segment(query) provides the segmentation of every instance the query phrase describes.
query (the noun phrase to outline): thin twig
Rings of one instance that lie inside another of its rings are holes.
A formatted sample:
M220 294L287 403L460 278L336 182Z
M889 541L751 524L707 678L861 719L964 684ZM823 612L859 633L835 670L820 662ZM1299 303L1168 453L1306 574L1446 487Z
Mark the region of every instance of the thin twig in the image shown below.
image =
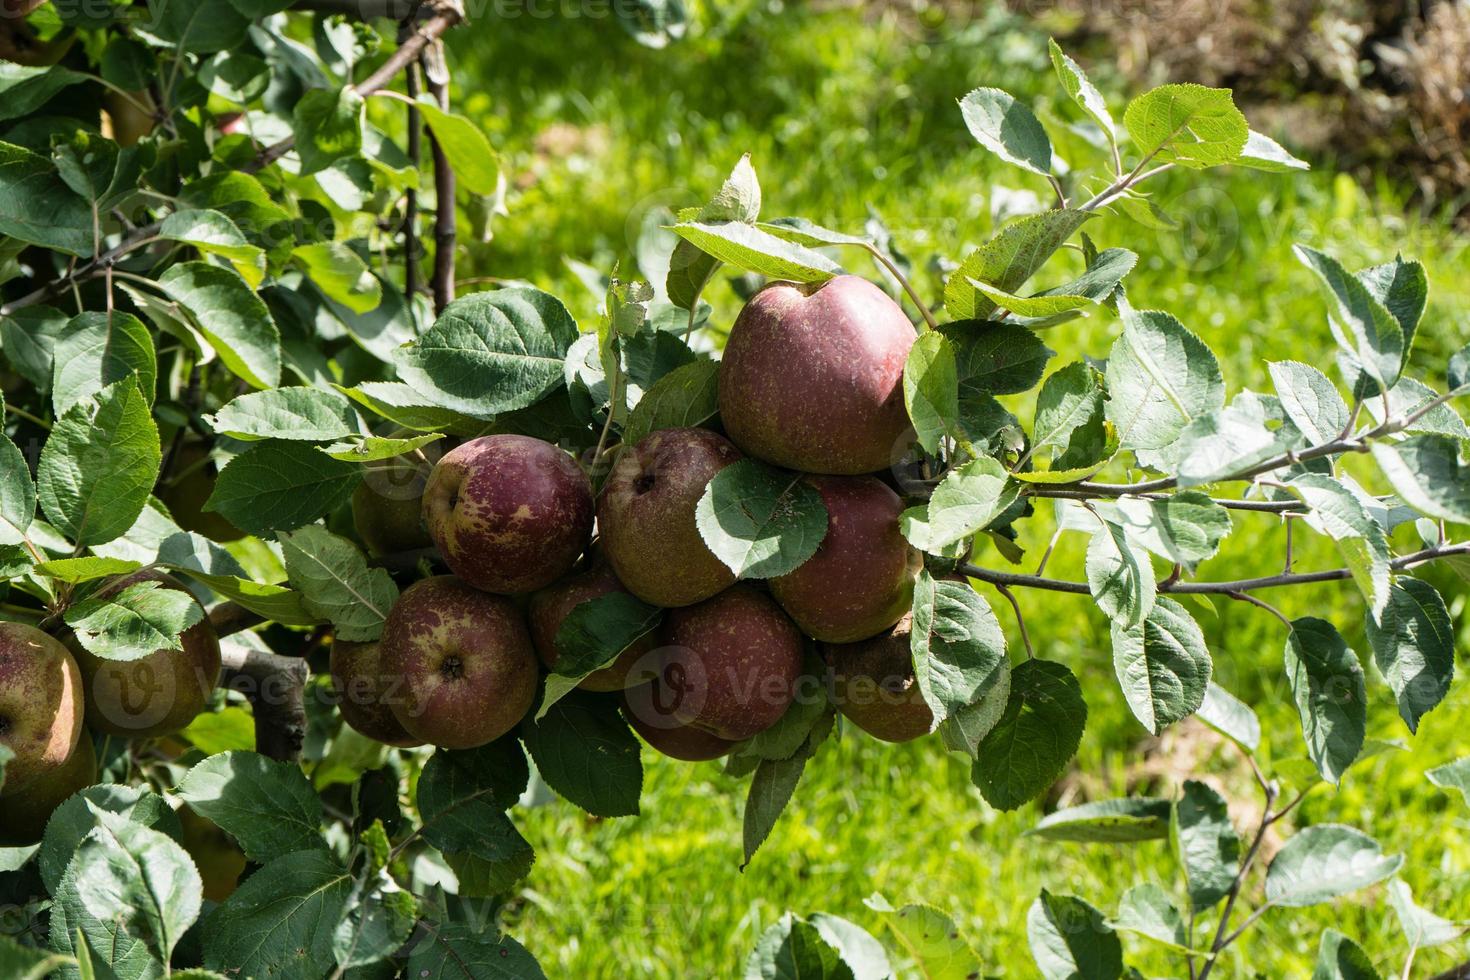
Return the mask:
M1226 593L1230 598L1252 604L1269 612L1281 621L1290 630L1294 629L1292 622L1288 617L1273 605L1244 591Z
M456 176L447 156L432 130L429 134L436 192L435 215L435 248L433 272L431 281L436 312L441 312L455 297L456 203ZM437 44L420 54L427 89L442 110L448 111L449 100L447 72L432 60L443 57L442 45Z
M875 245L868 242L865 247L884 268L894 277L917 308L925 321L926 329L937 329L938 324L933 314L907 278L887 255Z
M1007 599L1013 609L1017 622L1021 639L1028 658L1034 660L1034 651L1020 605L1013 592L1006 585L995 585L996 590Z

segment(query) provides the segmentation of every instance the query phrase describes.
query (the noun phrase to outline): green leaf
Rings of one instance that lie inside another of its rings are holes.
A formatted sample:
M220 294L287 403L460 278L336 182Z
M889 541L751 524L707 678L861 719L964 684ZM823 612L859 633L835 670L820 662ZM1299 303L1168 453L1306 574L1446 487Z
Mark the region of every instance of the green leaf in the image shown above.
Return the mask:
M1322 933L1318 957L1311 980L1383 980L1366 953L1348 937L1334 929L1327 929Z
M0 974L15 980L43 980L74 961L69 956L27 946L22 946L9 936L0 935Z
M263 977L322 976L334 965L333 934L342 917L353 886L353 878L329 851L315 849L276 857L244 881L234 893L203 920L202 937L205 967L232 975Z
M1151 797L1127 797L1118 799L1101 800L1055 811L1047 815L1024 834L1054 840L1092 843L1129 843L1168 837L1171 806L1170 800Z
M719 362L701 359L677 367L657 380L644 394L634 407L622 432L624 443L635 444L652 432L661 429L699 426L718 414L718 390Z
M1334 384L1317 368L1295 361L1269 362L1268 368L1286 416L1313 445L1333 441L1346 430L1349 419L1349 410Z
M423 923L424 935L414 947L405 969L405 975L423 980L545 980L545 975L532 955L514 940L487 926L479 930L470 924L452 923Z
M36 488L31 478L29 466L20 449L7 437L0 433L0 544L19 544L34 519L37 501Z
M58 893L65 873L79 846L99 825L99 811L116 814L177 839L182 837L183 829L178 817L163 797L147 789L113 784L103 784L86 788L62 803L53 813L46 827L45 836L38 855L38 862L41 878L50 893Z
M363 314L377 308L382 301L382 286L358 253L343 242L329 241L301 245L291 250L291 258L300 265L308 277L327 297L357 314Z
M1210 88L1194 84L1167 84L1149 91L1131 101L1125 110L1124 123L1135 145L1145 158L1197 169L1237 162L1247 142L1249 131L1245 116L1235 107L1230 89Z
M687 216L695 221L706 222L730 221L754 223L759 215L761 196L758 180L747 152L741 158L714 198ZM666 279L666 288L670 301L678 307L687 310L695 309L704 286L719 266L719 260L687 240L679 239L673 250Z
M820 495L797 474L790 474L746 458L724 468L708 484L696 505L696 521L703 541L718 558L740 578L773 578L793 571L813 555L826 534L828 516Z
M1303 617L1293 621L1285 652L1287 676L1296 701L1309 754L1324 779L1336 785L1361 751L1366 732L1366 694L1364 674L1356 656L1330 622L1312 617Z
M1190 903L1197 913L1214 905L1227 895L1238 871L1240 856L1240 840L1230 820L1227 803L1219 793L1207 784L1196 780L1186 780L1171 812L1170 833L1173 848L1185 871Z
M1340 347L1353 357L1357 366L1383 389L1391 388L1399 376L1407 347L1403 328L1390 312L1372 293L1362 280L1351 274L1333 257L1298 243L1294 248L1297 259L1317 274L1335 300L1336 316L1329 319Z
M1429 517L1459 523L1470 523L1470 468L1460 462L1458 442L1454 438L1438 435L1422 435L1408 438L1396 443L1377 441L1371 442L1372 455L1393 488L1408 505Z
M1175 442L1193 419L1222 408L1224 401L1224 383L1216 358L1209 348L1175 318L1164 312L1127 310L1123 313L1124 331L1113 346L1107 363L1108 417L1117 428L1122 449L1160 450Z
M1103 520L1103 527L1092 536L1087 552L1086 573L1090 592L1101 610L1113 622L1115 661L1126 694L1153 672L1144 668L1148 659L1143 630L1138 630L1137 658L1125 668L1121 658L1124 647L1133 652L1134 644L1130 642L1120 647L1119 638L1132 633L1135 627L1140 627L1153 609L1156 596L1156 584L1148 551L1131 539L1125 527ZM1158 731L1145 714L1139 717L1153 730ZM1137 669L1139 675L1124 679L1125 672L1131 674Z
M1013 294L1036 272L1091 215L1077 210L1054 210L1022 218L1006 226L988 242L967 257L946 282L944 300L946 312L955 319L983 318L997 307L977 291L970 280L977 280Z
M67 315L51 307L39 305L21 308L8 316L0 317L0 347L12 369L34 385L42 395L49 391L53 375L53 351L57 336L64 331L71 319Z
M997 460L987 456L974 459L950 471L935 489L928 504L905 511L901 521L903 532L910 542L921 550L933 553L970 536L992 524L1019 498L1019 487Z
M1178 950L1188 950L1189 940L1183 917L1163 889L1157 884L1147 883L1130 888L1120 901L1118 912L1111 924L1114 929L1138 934Z
M1051 447L1062 450L1053 467L1104 461L1107 445L1102 375L1087 363L1077 360L1049 376L1038 394L1032 436L1031 451L1033 455ZM1017 472L1018 479L1028 479L1028 473Z
M1406 367L1418 326L1426 307L1429 288L1426 271L1421 263L1398 256L1392 261L1361 270L1354 275L1364 284L1375 299L1385 307L1399 324L1403 334L1403 354L1399 369Z
M142 512L158 474L162 457L159 435L146 401L132 378L113 384L72 407L57 420L40 456L37 488L40 505L54 526L80 547L103 544L127 533Z
M1432 784L1440 787L1459 791L1468 803L1470 803L1470 756L1427 770L1426 775Z
M818 225L803 217L781 217L768 222L754 222L759 228L785 240L813 248L848 245L867 249L876 245L871 237L847 234Z
M316 626L321 621L309 612L300 593L280 585L259 583L233 575L204 573L189 565L173 565L175 569L228 599L272 622L288 626Z
M1354 580L1368 603L1372 615L1379 616L1389 600L1391 570L1389 546L1384 532L1349 488L1337 480L1324 474L1301 473L1287 486L1310 507L1306 520L1315 529L1333 538Z
M1470 343L1451 356L1447 369L1448 388L1453 393L1464 393L1470 390Z
M233 837L249 859L263 864L275 856L326 847L320 828L322 817L321 801L298 765L274 761L254 752L233 751L211 756L187 771L175 793L194 810Z
M1369 398L1365 403L1377 422L1382 422L1386 419L1405 419L1417 413L1418 418L1401 431L1407 434L1437 434L1463 440L1470 439L1470 428L1452 405L1440 401L1439 392L1411 378L1403 377L1388 391L1386 416L1382 397ZM1421 414L1419 410L1428 408Z
M773 235L752 225L737 221L714 223L702 221L682 221L672 226L671 230L709 256L742 269L772 278L800 283L822 283L841 273L842 268L823 254Z
M481 748L463 751L437 750L426 764L417 786L417 802L423 822L423 835L429 843L447 853L470 851L491 861L504 861L531 849L504 813L515 803L527 786L529 771L518 741L508 736Z
M444 438L442 432L406 438L361 437L357 440L340 441L319 449L334 459L348 462L365 463L387 460L407 454Z
M17 119L35 112L59 92L71 86L86 81L86 76L61 66L28 66L9 61L0 62L0 120Z
M266 259L264 249L250 244L233 220L220 211L209 209L186 209L171 213L163 221L158 234L162 238L183 242L207 254L217 255L228 260L250 287L259 288L266 271Z
M191 594L177 589L162 588L156 580L133 584L115 592L104 590L75 603L67 609L64 618L83 647L99 658L116 661L134 661L158 651L183 649L180 634L203 620L203 611Z
M386 568L368 568L365 557L354 543L318 525L308 525L296 531L279 535L283 559L290 581L301 593L305 607L313 616L332 622L335 638L355 642L369 642L379 640L388 613L400 593Z
M1308 827L1287 840L1268 866L1265 887L1266 898L1271 904L1282 907L1303 907L1326 902L1391 877L1403 866L1403 855L1385 856L1377 841L1353 828L1336 824L1324 823Z
M565 355L578 334L576 323L558 299L533 288L514 288L470 294L450 304L430 329L414 343L396 352L395 361L403 380L439 406L477 418L490 418L496 413L523 408L538 401L562 384Z
M906 407L920 445L931 454L937 453L943 437L953 429L953 423L959 413L959 389L954 351L943 332L931 331L920 336L911 347L904 367L903 388Z
M1088 78L1082 68L1064 52L1054 39L1049 39L1048 45L1051 60L1065 93L1100 127L1110 144L1116 145L1115 125L1102 94Z
M814 980L851 980L853 973L836 947L827 941L814 925L787 912L761 935L746 965L745 980L793 980L799 978Z
M172 266L161 275L157 283L189 314L192 321L231 372L255 388L273 388L279 383L281 367L280 333L266 305L237 272L202 262L185 262Z
M462 184L470 193L483 196L492 196L497 193L499 178L499 157L482 130L464 116L444 111L425 98L419 100L416 107Z
M961 934L950 916L930 905L910 904L896 910L876 893L864 903L884 915L884 922L892 932L895 941L904 954L916 964L925 980L965 980L981 975L981 960L969 943Z
M244 43L250 26L250 19L227 0L195 0L190 3L160 3L149 5L153 15L145 24L149 33L184 52L200 54L232 49Z
M420 431L443 430L455 435L471 436L482 433L487 427L485 422L433 404L431 400L412 386L398 382L366 382L351 388L335 385L336 389L370 411L403 427Z
M216 512L247 533L263 537L272 531L294 529L321 518L346 501L362 478L361 467L332 459L309 445L290 442L266 441L253 446L229 462L221 472L205 509Z
M556 664L548 678L541 706L535 718L538 723L552 706L574 688L589 674L611 663L632 644L659 626L664 611L623 592L612 592L580 603L565 617L558 629L554 640L558 653Z
M1217 554L1221 542L1233 528L1228 510L1199 491L1182 491L1163 498L1125 497L1119 499L1107 517L1127 530L1131 539L1159 556L1193 571L1199 564Z
M1445 919L1417 905L1414 900L1410 885L1396 877L1388 886L1390 901L1411 948L1416 949L1443 945L1456 941L1464 934L1463 924Z
M1188 716L1198 709L1204 698L1212 670L1211 660L1200 629L1182 606L1168 598L1160 597L1147 615L1147 619L1137 626L1125 627L1115 620L1112 631L1115 672L1129 706L1141 723L1157 736L1164 727Z
M1454 672L1454 627L1444 600L1436 589L1426 581L1404 577L1393 584L1381 614L1375 617L1371 612L1366 616L1365 628L1379 669L1395 694L1401 716L1412 732L1416 731L1423 716L1438 705L1448 693Z
M338 392L306 387L287 387L247 393L230 401L214 415L204 418L216 432L245 441L268 439L327 441L347 438L357 432L356 416L349 401Z
M0 236L11 236L21 241L81 257L93 254L94 246L92 211L90 204L64 184L49 160L21 147L0 141Z
M639 742L620 715L616 703L580 692L562 699L534 721L521 727L521 735L540 773L550 787L566 799L597 817L611 817L637 815L643 780Z
M1230 479L1281 455L1298 443L1299 437L1292 427L1280 424L1280 413L1273 400L1250 391L1242 391L1227 406L1196 417L1187 425L1175 444L1169 448L1168 455L1178 460L1178 481L1181 486L1195 486Z
M39 563L35 567L37 573L72 584L76 584L110 576L123 575L141 568L141 563L135 561L92 556L78 558L58 559Z
M1044 888L1028 911L1026 924L1029 947L1040 973L1047 980L1115 980L1122 976L1122 950L1121 941L1100 911L1081 899L1071 896L1053 895Z
M916 682L936 721L942 721L983 700L993 686L1001 682L1007 671L1005 636L990 606L966 583L935 579L926 571L921 572L915 585L910 645Z
M792 756L783 760L762 759L757 766L749 788L743 814L743 871L768 836L793 795L806 763L813 753L814 747L810 739Z
M115 311L111 313L84 313L73 318L57 338L53 353L55 374L51 388L54 413L59 417L74 405L92 397L111 384L135 375L141 393L151 404L156 383L157 364L153 341L145 325L131 314Z
M1032 330L1010 323L983 321L959 321L942 325L939 332L947 338L954 351L961 400L972 399L984 394L995 395L1013 394L1031 390L1041 378L1047 362L1054 354Z
M1293 156L1281 145L1267 136L1252 130L1247 133L1247 139L1239 157L1233 162L1238 166L1269 172L1285 172L1311 169L1308 163Z
M97 825L80 844L63 875L56 896L51 925L52 944L61 952L72 953L72 936L81 935L90 949L105 956L102 961L124 976L149 961L168 963L176 944L198 916L202 905L202 882L191 858L180 845L162 833L119 814L97 810Z
M251 54L240 51L223 51L199 63L198 82L212 93L239 106L244 106L265 94L271 80L271 70L267 62ZM146 87L146 80L143 85L131 87Z
M352 87L345 86L337 90L318 88L310 89L301 96L294 107L292 128L296 137L295 147L301 161L300 175L305 176L319 172L339 160L360 155L363 145L364 100Z
M1043 792L1061 773L1079 747L1088 712L1076 677L1062 664L1041 660L1027 660L1011 670L1011 692L1004 716L984 740L972 769L972 779L988 803L1000 810L1012 810Z
M1254 752L1258 749L1261 738L1261 729L1259 720L1252 708L1212 681L1208 684L1204 699L1196 713L1201 720L1238 743L1249 751Z
M972 90L960 100L960 109L968 129L980 144L1004 160L1040 176L1048 176L1051 171L1052 146L1046 132L1031 110L1003 90L983 87Z

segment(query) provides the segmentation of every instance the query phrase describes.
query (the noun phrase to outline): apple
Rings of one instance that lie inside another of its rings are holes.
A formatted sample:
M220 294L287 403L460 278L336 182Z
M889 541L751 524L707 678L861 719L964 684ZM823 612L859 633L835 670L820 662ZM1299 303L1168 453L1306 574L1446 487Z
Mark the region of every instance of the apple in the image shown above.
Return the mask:
M878 634L895 624L911 606L914 580L922 566L922 555L906 541L898 525L904 502L878 479L871 477L808 476L804 480L820 494L828 514L828 529L816 553L796 569L769 581L770 592L803 631L821 642L846 643Z
M739 450L721 435L703 428L677 428L656 431L620 454L607 479L598 504L598 527L603 550L618 578L631 593L649 603L668 608L686 606L706 599L735 583L735 575L706 546L696 524L696 506L710 480L725 467L743 457Z
M82 674L87 723L95 731L124 738L154 738L182 731L204 709L219 681L221 657L217 635L205 617L181 635L181 649L161 649L142 658L129 661L106 660L89 653L71 636L67 640ZM161 572L150 570L134 574L116 584L115 589L147 581L160 582L160 587L188 593L181 584Z
M543 440L506 433L474 439L450 451L435 466L424 493L424 518L432 539L452 572L462 581L487 592L506 594L530 592L550 584L569 571L588 544L595 516L589 478L566 452Z
M389 613L381 640L381 668L386 676L402 678L402 697L389 699L390 710L408 734L419 741L450 749L474 748L488 743L513 729L535 702L539 676L533 644L523 616L510 599L485 593L450 575L424 578L404 591Z
M66 761L58 768L31 781L23 791L12 794L8 792L0 797L0 845L17 846L34 844L41 841L52 813L64 802L96 781L97 761L91 736L83 729L76 746Z
M401 695L402 677L387 673L382 667L381 646L380 642L355 642L335 640L331 646L329 667L340 712L345 722L358 733L385 744L400 747L414 747L423 743L407 732L394 714L390 706L393 700Z
M0 622L0 742L15 754L5 767L5 777L0 796L10 796L27 789L31 784L53 776L66 766L82 735L84 704L82 678L73 656L59 640L31 626L15 622Z
M680 722L726 740L737 741L749 738L778 722L793 701L803 659L803 640L797 628L773 600L750 585L738 584L701 603L670 612L661 632L661 661L659 679L674 717Z
M536 651L548 669L554 668L559 658L559 651L555 642L558 630L569 614L580 604L611 593L628 591L599 553L586 570L568 577L534 594L529 601L527 617ZM623 690L631 681L635 684L647 679L636 671L639 661L654 650L657 642L655 634L649 633L632 644L610 664L588 675L578 686L588 691L607 692Z
M657 680L624 691L622 707L623 716L633 730L648 744L663 755L683 761L707 761L728 755L738 743L679 722L672 710L677 701L669 696Z
M400 457L371 472L357 488L352 497L353 523L359 537L370 553L377 556L415 551L431 547L433 542L423 522L423 499L428 477L428 466L406 458Z
M885 633L855 643L822 645L822 655L828 667L832 700L842 714L864 731L883 741L903 742L928 734L934 727L933 714L921 695L913 670L910 640L911 616L906 617Z
M719 384L720 415L729 437L748 454L789 469L822 474L855 475L884 469L903 454L910 428L902 387L903 369L916 332L899 305L866 279L845 274L819 284L772 283L756 294L744 307L732 327L722 357Z

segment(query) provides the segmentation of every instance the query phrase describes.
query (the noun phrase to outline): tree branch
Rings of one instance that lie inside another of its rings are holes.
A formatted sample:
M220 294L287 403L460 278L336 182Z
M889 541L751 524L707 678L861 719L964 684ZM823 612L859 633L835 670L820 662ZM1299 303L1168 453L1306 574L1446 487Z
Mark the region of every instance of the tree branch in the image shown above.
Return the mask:
M257 752L279 761L296 761L302 749L306 730L304 691L310 674L305 659L284 657L272 653L239 647L222 650L222 686L245 695L251 702L255 725Z
M435 248L432 279L435 310L439 314L455 297L456 205L456 178L447 156L432 130L429 134L436 192L435 215ZM442 46L423 50L421 58L427 88L441 109L447 111L449 102L447 73L442 62Z
M1229 581L1171 581L1167 579L1157 584L1159 593L1191 594L1217 594L1228 595L1269 588L1292 586L1349 579L1352 573L1347 567L1322 571L1302 573L1284 573L1279 575ZM1090 595L1089 586L1085 583L1001 571L970 564L960 566L961 574L997 586L1034 588L1073 594ZM1470 541L1454 544L1436 546L1393 559L1390 564L1393 570L1402 570L1442 558L1458 555L1470 555Z

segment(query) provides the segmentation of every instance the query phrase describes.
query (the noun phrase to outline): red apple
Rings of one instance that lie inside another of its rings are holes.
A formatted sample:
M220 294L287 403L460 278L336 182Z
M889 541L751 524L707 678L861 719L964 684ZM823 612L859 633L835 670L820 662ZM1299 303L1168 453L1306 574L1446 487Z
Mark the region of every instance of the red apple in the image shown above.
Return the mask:
M528 622L537 653L548 669L554 668L559 658L559 651L555 642L558 630L569 614L581 603L615 592L628 593L607 562L598 555L589 568L537 592L531 597L528 608ZM636 641L620 654L612 663L588 675L578 686L583 689L598 692L620 691L626 687L637 664L656 647L656 635L650 633ZM636 676L631 681L636 684L648 679Z
M501 594L528 592L548 585L569 571L588 543L593 523L593 504L589 479L568 454L543 440L517 435L492 435L473 440L445 454L432 471L424 496L425 523L442 557L457 577L478 589Z
M799 631L775 602L750 585L738 584L697 605L671 611L661 632L662 656L660 680L669 699L671 712L678 721L727 740L737 741L749 738L778 722L792 702L803 662L803 642Z
M828 529L815 555L793 571L770 580L771 593L804 632L824 642L845 643L876 635L896 623L911 606L914 579L922 566L922 555L905 540L898 526L904 503L892 490L873 477L808 476L805 481L819 493L828 512Z
M71 654L59 640L31 626L15 622L0 622L0 742L15 754L5 767L5 778L0 795L9 796L24 791L31 783L51 777L66 765L81 738L84 709L83 687L79 669Z
M514 728L534 703L538 682L537 662L529 632L517 607L509 599L480 592L451 575L423 579L404 591L389 613L380 643L382 676L402 679L402 697L389 699L390 709L406 732L421 742L452 749L474 748L488 743Z
M624 691L622 712L629 725L648 744L663 755L683 761L707 761L728 755L738 743L720 737L678 721L672 710L677 700L668 696L658 680Z
M880 289L860 277L844 275L813 286L776 282L759 291L743 308L729 334L721 362L719 399L721 419L732 440L750 455L787 468L814 473L852 475L882 470L903 454L910 428L902 388L903 369L916 332L901 308Z
M401 747L413 747L423 744L405 730L391 709L391 702L400 695L403 677L385 672L382 666L381 644L377 642L361 643L337 640L332 643L330 658L330 671L340 711L345 722L359 733L385 744Z
M657 430L619 456L603 489L598 506L598 524L602 549L619 579L630 592L649 603L669 608L689 605L704 600L735 583L735 575L706 547L696 524L696 506L709 482L720 470L741 458L742 454L724 437L702 427Z
M832 701L841 713L860 728L879 739L890 742L903 742L928 734L934 727L933 713L921 695L913 670L910 637L911 617L906 616L891 630L859 642L839 645L824 644L821 651L830 671Z

